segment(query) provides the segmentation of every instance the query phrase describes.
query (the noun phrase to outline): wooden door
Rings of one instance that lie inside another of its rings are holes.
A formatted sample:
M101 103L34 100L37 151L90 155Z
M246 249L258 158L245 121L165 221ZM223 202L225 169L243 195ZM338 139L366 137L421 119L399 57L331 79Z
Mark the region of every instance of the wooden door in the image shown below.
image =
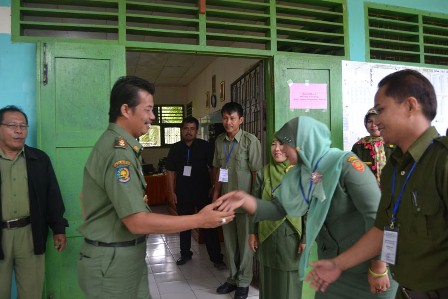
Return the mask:
M340 57L323 56L319 57L308 55L301 56L286 54L280 54L273 57L274 68L274 95L275 99L274 108L274 126L275 130L280 129L284 123L297 116L306 115L314 118L326 124L331 129L332 143L333 147L343 148L342 131L343 126L342 119L342 62ZM289 105L290 97L289 83L322 84L327 84L327 109L312 109L308 110L298 109L291 110Z
M79 299L83 297L77 283L77 262L79 255L79 249L83 239L76 230L82 221L82 217L79 197L82 183L83 168L93 145L108 124L109 95L111 88L118 77L125 75L125 47L118 46L66 43L41 43L38 47L37 70L38 76L37 99L38 147L44 150L51 158L61 189L66 209L65 216L68 220L70 227L66 229L67 239L67 249L61 253L57 253L52 247L52 234L48 237L46 259L46 269L45 298Z

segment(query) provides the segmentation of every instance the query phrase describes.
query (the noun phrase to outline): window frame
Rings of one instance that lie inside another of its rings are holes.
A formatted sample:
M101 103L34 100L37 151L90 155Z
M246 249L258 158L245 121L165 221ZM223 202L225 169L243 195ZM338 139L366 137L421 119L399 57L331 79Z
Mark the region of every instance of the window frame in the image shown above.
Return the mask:
M178 128L181 130L182 125L182 121L178 123L165 123L163 118L162 109L160 108L167 107L181 107L182 111L182 120L184 119L186 110L185 105L179 104L161 104L159 105L154 105L153 111L156 118L152 123L151 125L155 125L160 127L160 146L149 146L143 145L145 149L146 147L147 149L156 148L170 148L172 144L168 143L166 143L165 136L165 129L168 128Z

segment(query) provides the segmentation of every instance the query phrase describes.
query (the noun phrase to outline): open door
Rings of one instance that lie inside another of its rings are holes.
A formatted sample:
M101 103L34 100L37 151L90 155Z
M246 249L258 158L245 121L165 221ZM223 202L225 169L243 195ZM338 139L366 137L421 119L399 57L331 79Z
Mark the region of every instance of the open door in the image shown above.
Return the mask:
M274 66L274 95L275 99L274 108L274 124L275 130L280 129L284 123L295 117L305 115L312 117L326 124L331 131L332 143L333 147L343 148L342 131L343 126L342 119L342 62L340 57L304 55L299 57L297 55L279 54L274 56L273 62ZM308 110L298 109L290 110L290 92L289 83L320 84L327 84L327 109L312 109Z
M100 135L108 125L109 96L111 88L118 77L126 75L125 60L125 46L64 43L60 43L42 43L38 44L37 65L37 118L38 128L37 133L38 147L44 150L51 158L61 189L66 209L65 216L68 220L70 226L67 230L67 248L61 253L56 252L52 245L52 236L51 232L47 243L46 266L45 298L77 299L84 298L77 284L77 262L79 255L79 249L83 239L76 230L82 220L80 196L84 166L92 147Z

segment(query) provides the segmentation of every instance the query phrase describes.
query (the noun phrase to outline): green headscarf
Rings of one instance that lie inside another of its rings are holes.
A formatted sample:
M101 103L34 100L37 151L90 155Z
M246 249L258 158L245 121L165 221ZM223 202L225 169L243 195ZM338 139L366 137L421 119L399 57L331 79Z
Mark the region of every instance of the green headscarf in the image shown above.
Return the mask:
M299 279L303 281L311 247L320 231L328 213L332 198L341 175L344 152L338 149L330 147L331 141L329 129L322 123L310 117L300 116L286 123L275 135L280 141L291 146L296 149L299 159L299 164L291 169L283 178L281 187L277 189L274 196L289 216L295 217L304 215L308 212L306 224L306 247L300 258L299 267ZM308 195L311 180L313 182L311 190Z
M282 180L285 175L293 165L290 164L288 160L286 160L283 162L277 162L273 159L271 159L270 163L266 165L263 169L263 187L261 196L263 200L272 200L272 190L275 190L280 184ZM301 223L301 217L291 217L287 216L280 220L274 221L266 220L258 222L258 239L261 244L265 240L288 218L289 222L293 225L297 232L301 235L302 230ZM273 140L277 140L276 138Z

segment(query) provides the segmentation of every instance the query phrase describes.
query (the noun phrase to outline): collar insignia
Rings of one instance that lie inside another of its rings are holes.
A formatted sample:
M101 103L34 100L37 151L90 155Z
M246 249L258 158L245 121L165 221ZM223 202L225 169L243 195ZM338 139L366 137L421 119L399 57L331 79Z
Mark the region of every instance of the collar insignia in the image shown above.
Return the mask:
M126 140L122 137L120 136L115 139L115 142L114 147L117 148L126 148L128 144Z

